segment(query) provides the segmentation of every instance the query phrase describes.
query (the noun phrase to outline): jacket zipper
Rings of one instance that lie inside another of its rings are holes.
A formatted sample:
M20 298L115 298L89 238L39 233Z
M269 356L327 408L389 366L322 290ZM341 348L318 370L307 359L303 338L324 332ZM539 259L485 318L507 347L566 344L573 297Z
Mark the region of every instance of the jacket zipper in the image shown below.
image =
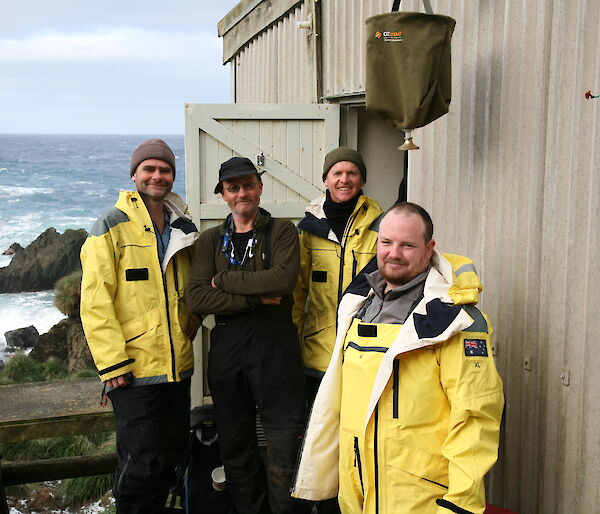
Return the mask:
M375 499L375 514L379 513L379 484L378 461L378 406L376 406L374 412L374 477Z
M161 273L163 280L163 287L165 298L168 331L171 357L172 362L171 363L173 381L177 381L175 359L175 353L173 344L173 340L171 330L171 321L170 316L168 294L166 274L162 274L162 269Z
M162 273L162 264L158 256L158 248L156 253L160 271L163 284L163 289L165 300L168 333L169 337L169 343L171 358L171 368L173 380L175 382L177 381L175 357L175 354L171 329L171 320L170 315L168 293L166 272ZM177 293L177 296L179 296L177 285L177 276L176 259L175 255L172 257L173 261L174 281ZM156 243L157 235L154 233ZM147 231L151 230L147 227L145 227Z
M357 268L358 263L356 257L354 249L352 249L352 256L353 260L352 267L352 279L353 281L356 276Z
M175 257L173 257L173 263L174 279L175 289L178 301L180 300L180 293L179 289L178 272L177 263Z
M362 466L360 454L359 444L358 437L354 436L354 454L355 452L354 461L354 467L357 467L359 476L359 479L363 496L364 498L364 490L362 470Z
M399 415L398 410L399 412L399 360L395 359L393 362L393 418L398 420Z
M344 274L345 254L345 250L349 235L353 224L360 211L364 207L360 207L349 221L347 225L342 238L340 264L338 282L338 293L337 304L339 305L342 296L343 290L343 278Z

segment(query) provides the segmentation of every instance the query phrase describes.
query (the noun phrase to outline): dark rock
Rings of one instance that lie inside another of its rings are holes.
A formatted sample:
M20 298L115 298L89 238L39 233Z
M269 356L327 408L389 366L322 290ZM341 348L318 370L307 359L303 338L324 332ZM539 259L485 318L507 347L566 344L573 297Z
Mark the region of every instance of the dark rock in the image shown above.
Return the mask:
M33 348L39 337L38 331L33 325L28 327L18 329L5 332L4 336L5 336L7 346L11 348L18 349Z
M74 271L81 268L79 255L81 247L87 236L87 232L83 229L75 230L66 230L63 234L59 234L54 228L49 228L27 247L15 253L9 265L0 269L0 293L8 293L30 291L39 291L53 289L57 280Z
M14 255L14 254L19 251L24 249L23 248L20 244L15 242L16 243L11 244L8 249L3 252L2 255L6 255L10 256Z
M69 372L73 372L85 369L91 369L95 371L96 367L88 346L80 319L76 318L68 318L70 324L67 333L67 342L69 350L68 361L68 368Z
M37 343L29 354L30 357L39 362L45 362L52 356L68 368L69 372L77 371L85 369L96 369L84 335L83 328L80 320L72 318L65 318L55 325L46 333L40 336Z
M38 362L46 362L50 357L54 357L62 364L66 366L68 362L68 356L67 333L69 326L68 318L62 320L51 328L47 333L40 335L36 344L29 354L29 356Z

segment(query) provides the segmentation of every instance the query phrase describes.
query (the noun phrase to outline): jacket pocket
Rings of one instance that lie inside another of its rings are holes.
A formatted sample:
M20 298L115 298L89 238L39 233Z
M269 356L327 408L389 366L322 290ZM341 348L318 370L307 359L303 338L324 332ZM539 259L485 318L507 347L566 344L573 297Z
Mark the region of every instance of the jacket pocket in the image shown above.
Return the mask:
M432 454L420 449L415 449L398 442L397 437L388 437L386 440L386 446L387 462L390 467L399 469L412 475L443 488L448 488L448 461L441 455Z
M160 316L157 308L137 318L122 324L122 331L126 343L143 344L143 341L148 333L154 333L157 327L160 326Z

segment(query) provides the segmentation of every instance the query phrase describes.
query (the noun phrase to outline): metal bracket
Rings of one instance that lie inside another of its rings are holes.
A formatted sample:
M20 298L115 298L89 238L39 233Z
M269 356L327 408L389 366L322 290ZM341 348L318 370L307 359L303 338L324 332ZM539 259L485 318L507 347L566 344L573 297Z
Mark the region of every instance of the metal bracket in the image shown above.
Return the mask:
M298 21L296 25L298 29L306 30L307 32L307 36L308 36L312 35L313 31L313 18L312 14L309 14L306 20Z
M259 155L257 155L257 166L262 167L264 167L265 163L265 158L264 153L260 152L262 153Z

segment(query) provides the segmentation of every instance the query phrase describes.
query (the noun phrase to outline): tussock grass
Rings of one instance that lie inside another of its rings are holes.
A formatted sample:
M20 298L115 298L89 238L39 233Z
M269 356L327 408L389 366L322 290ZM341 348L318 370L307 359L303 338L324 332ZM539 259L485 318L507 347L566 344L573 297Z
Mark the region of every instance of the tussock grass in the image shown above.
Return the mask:
M96 500L101 497L112 488L114 478L111 474L86 477L80 477L66 480L61 483L60 490L64 497L67 504L73 506ZM88 439L91 445L85 453L87 455L99 455L116 452L116 443L114 431L110 433L97 434L86 436L82 436Z
M4 366L0 373L0 385L5 385L67 378L69 375L67 368L58 362L55 358L50 358L46 363L40 363L23 354L15 354Z
M83 455L97 455L114 453L116 449L115 432L107 432L87 435L66 436L15 443L0 443L0 453L4 461L26 461ZM71 506L78 506L90 501L97 500L112 488L113 476L109 474L87 477L79 477L62 481L59 490L65 504ZM13 497L27 497L31 489L30 485L7 487L7 494Z
M58 280L55 285L55 292L54 305L64 314L73 318L79 318L79 312L81 296L81 287L82 271L78 270Z

